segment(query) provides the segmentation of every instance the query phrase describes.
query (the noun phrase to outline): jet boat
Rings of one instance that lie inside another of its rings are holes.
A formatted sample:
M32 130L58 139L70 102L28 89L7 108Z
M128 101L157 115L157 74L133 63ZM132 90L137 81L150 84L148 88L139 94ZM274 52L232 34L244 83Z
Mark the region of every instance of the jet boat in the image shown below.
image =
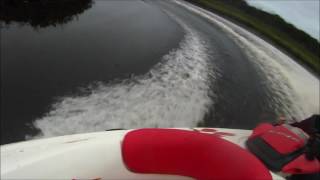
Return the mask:
M248 151L246 144L248 138L253 132L250 130L215 128L192 128L164 129L152 128L150 129L114 130L108 131L80 134L69 135L44 139L39 139L9 144L1 146L1 179L91 179L144 180L142 179L154 180L217 179L274 179L279 180L284 179L284 174L270 171L257 157Z

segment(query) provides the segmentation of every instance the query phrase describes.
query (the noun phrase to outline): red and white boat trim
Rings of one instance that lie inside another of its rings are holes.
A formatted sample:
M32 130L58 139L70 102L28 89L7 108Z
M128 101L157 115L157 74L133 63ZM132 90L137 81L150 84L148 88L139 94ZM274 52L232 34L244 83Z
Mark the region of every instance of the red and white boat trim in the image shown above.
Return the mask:
M279 180L284 178L278 174L268 171L267 174L261 162L257 159L245 149L245 142L250 135L252 131L248 130L213 128L200 128L190 129L187 128L183 129L152 129L130 130L120 130L63 136L45 139L40 139L5 145L1 145L1 179L120 179L146 179L150 180L155 179L183 179L207 179L206 176L242 177L248 179L257 179L257 175L270 179L275 179Z

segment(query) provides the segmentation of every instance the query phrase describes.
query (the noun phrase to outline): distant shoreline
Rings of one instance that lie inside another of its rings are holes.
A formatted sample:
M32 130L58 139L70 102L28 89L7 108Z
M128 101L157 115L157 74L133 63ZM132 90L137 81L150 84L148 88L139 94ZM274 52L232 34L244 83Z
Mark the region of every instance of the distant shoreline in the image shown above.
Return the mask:
M55 26L64 24L70 21L74 18L88 9L92 7L93 1L91 0L24 0L3 0L0 4L0 23L4 25L8 25L12 23L17 23L21 25L28 24L35 28L41 28L51 26Z
M207 0L184 0L210 11L215 13L231 21L236 24L241 26L260 37L261 38L276 47L281 51L287 55L301 65L307 70L318 78L320 78L320 45L318 41L318 49L317 53L311 52L307 49L303 47L298 47L294 44L287 44L289 43L295 39L282 39L286 43L281 42L282 38L276 40L267 34L258 30L256 26L260 26L258 25L254 26L245 22L233 13L233 14L227 12L234 10L233 7L228 7L230 2L222 2L214 0L209 1ZM293 50L292 48L301 48L298 52ZM242 18L249 17L246 13ZM241 11L237 10L237 14ZM294 43L300 43L295 41ZM254 18L253 16L249 18ZM252 7L255 9L257 8ZM250 19L247 20L250 21ZM305 57L308 56L308 58ZM270 13L265 13L268 14Z

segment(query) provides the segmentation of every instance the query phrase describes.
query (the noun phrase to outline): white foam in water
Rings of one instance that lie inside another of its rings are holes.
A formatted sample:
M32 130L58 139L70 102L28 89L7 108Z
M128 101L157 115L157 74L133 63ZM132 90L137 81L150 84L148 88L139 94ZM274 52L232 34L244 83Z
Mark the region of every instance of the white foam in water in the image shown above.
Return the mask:
M176 19L185 30L186 34L178 49L172 51L163 57L162 61L158 64L148 73L142 76L134 77L117 84L102 84L94 89L90 95L77 97L67 97L53 105L52 110L42 118L35 121L34 126L40 129L42 134L36 137L46 137L103 130L115 128L167 127L189 127L196 126L198 122L202 120L208 108L211 104L211 100L208 96L209 86L208 80L210 75L206 44L198 34L184 24L178 19Z
M239 26L215 14L193 5L192 4L176 0L175 3L176 3L205 18L220 28L238 44L248 56L252 62L263 74L266 78L268 82L265 82L272 92L278 94L275 100L271 95L270 98L274 103L274 108L282 108L288 116L293 116L301 119L316 113L320 113L319 98L319 79L306 70L286 55L262 39Z

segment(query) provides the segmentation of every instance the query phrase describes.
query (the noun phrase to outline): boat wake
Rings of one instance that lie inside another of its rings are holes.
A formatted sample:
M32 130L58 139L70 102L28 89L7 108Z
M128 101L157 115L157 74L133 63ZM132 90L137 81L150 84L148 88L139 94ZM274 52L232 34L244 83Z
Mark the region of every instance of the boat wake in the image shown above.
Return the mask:
M203 118L212 102L208 96L209 88L209 79L212 74L208 60L208 51L205 41L193 30L177 18L170 15L182 26L185 31L184 39L181 41L178 49L173 50L163 57L161 61L146 74L141 76L135 76L118 83L112 83L108 84L100 83L97 87L90 89L90 94L85 96L69 97L65 97L54 104L49 112L43 117L34 121L33 126L42 132L36 136L30 138L47 137L96 131L117 128L166 127L189 127L196 126Z
M319 96L319 79L313 75L289 57L276 48L254 34L231 22L215 14L186 2L175 0L174 2L199 15L207 19L222 30L232 39L237 43L240 48L244 51L251 61L252 63L264 79L261 84L272 93L268 95L271 106L278 114L282 114L288 117L294 117L298 119L303 119L315 113L320 113Z

